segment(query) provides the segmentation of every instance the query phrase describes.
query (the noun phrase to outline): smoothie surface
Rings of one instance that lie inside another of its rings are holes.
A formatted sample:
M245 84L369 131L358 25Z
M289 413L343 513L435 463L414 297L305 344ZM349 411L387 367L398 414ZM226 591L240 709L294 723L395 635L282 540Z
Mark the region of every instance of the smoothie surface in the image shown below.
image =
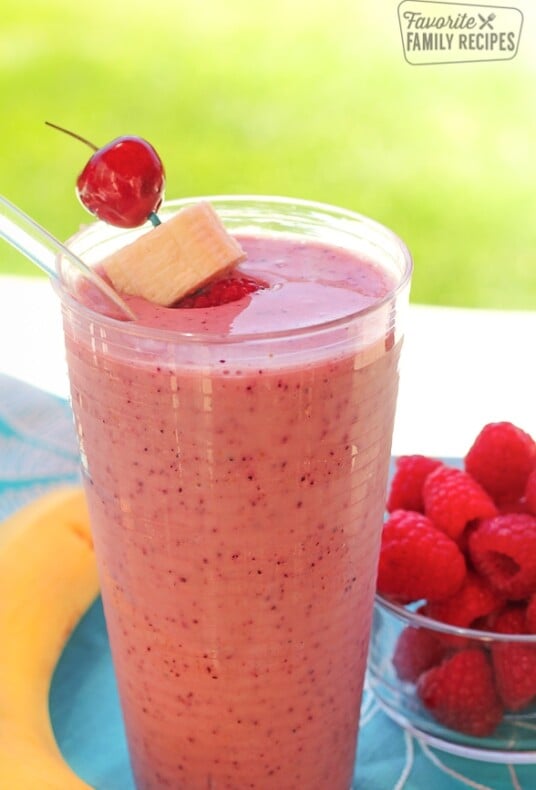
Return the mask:
M247 254L247 259L237 267L237 271L261 280L269 286L230 303L216 307L198 308L163 307L149 302L141 298L122 295L138 317L137 323L150 327L181 332L208 333L221 333L229 336L298 329L333 321L352 315L373 305L394 290L394 282L389 274L361 256L338 247L311 240L306 241L279 237L238 235L237 239Z

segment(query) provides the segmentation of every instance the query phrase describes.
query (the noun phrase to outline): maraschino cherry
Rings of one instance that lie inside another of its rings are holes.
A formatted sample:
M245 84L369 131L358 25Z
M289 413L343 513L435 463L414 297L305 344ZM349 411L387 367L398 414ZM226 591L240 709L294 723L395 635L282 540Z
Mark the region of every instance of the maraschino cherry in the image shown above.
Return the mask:
M154 148L144 139L134 136L122 136L99 148L86 139L62 127L46 122L50 126L72 136L92 148L94 152L77 179L76 190L79 199L86 209L103 221L115 226L126 228L136 227L149 220L155 225L160 224L156 212L162 203L165 185L165 176L163 164Z

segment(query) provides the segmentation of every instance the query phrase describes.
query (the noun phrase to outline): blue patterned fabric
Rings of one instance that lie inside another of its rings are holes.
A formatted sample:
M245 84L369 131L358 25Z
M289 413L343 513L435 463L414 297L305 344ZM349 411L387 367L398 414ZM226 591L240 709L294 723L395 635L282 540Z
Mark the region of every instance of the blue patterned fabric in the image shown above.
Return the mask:
M99 599L83 618L70 640L56 669L50 695L51 716L57 740L66 759L82 778L98 790L133 790L134 786L131 775L101 604ZM57 484L78 481L78 460L70 410L68 403L0 374L0 520ZM379 709L371 692L366 688L363 702L358 766L353 788L359 790L453 790L460 787L478 790L533 790L536 786L536 766L511 766L465 760L431 749L390 721Z

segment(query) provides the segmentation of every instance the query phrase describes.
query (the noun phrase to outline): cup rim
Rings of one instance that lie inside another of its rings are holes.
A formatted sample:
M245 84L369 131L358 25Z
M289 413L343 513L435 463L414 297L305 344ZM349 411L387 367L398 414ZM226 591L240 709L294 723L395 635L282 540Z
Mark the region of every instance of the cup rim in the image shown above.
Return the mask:
M375 598L375 605L386 610L399 619L405 622L408 626L424 628L453 636L463 637L484 642L499 642L523 644L536 647L536 634L507 634L477 629L459 627L438 621L391 601L376 593Z
M224 204L254 203L285 207L295 206L305 210L317 211L358 223L392 244L399 249L404 265L399 281L385 296L368 306L338 318L325 321L312 322L308 326L257 333L246 333L227 336L209 332L179 331L149 327L127 320L99 313L83 304L70 294L60 278L52 283L63 303L87 320L96 321L103 326L141 337L176 342L232 345L245 342L260 342L269 339L302 337L312 333L319 333L347 325L377 311L401 295L409 284L413 270L413 259L406 244L396 233L380 223L358 212L325 203L297 198L268 195L245 194L241 195L222 195L194 196L163 201L159 211L178 210L187 205L203 200L214 204L216 210ZM99 229L112 227L101 221L97 221L84 226L67 241L69 247L91 232L97 233ZM118 234L126 231L121 228L115 228Z

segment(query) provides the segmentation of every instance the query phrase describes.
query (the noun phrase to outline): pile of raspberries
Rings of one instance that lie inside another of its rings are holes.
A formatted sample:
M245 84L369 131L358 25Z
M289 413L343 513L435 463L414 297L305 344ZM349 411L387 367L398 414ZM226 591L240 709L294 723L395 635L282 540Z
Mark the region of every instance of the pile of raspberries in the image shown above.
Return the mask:
M417 603L411 608L431 619L459 627L504 634L535 635L534 644L511 641L485 641L425 628L407 627L398 638L392 660L399 679L415 684L417 695L430 714L443 725L473 736L490 736L502 720L505 711L518 712L536 703L536 442L525 432L508 421L485 425L464 458L464 470L418 454L398 458L387 503L388 517L383 528L377 587L379 595L400 604Z

